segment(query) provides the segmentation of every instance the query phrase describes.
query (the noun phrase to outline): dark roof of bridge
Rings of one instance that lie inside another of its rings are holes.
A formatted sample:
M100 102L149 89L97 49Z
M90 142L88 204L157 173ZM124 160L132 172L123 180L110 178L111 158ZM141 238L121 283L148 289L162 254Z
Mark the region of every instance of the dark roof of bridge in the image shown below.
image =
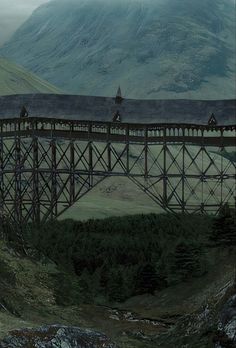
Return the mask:
M236 121L236 100L210 100L206 101L202 100L146 100L124 99L120 105L115 104L115 98L71 95L37 94L32 94L28 95L22 95L0 96L0 118L18 117L23 104L29 112L29 116L36 117L49 117L92 120L103 121L110 121L115 111L119 110L123 122L157 123L161 122L170 123L168 122L191 123L207 123L210 116L213 112L219 124L234 124Z

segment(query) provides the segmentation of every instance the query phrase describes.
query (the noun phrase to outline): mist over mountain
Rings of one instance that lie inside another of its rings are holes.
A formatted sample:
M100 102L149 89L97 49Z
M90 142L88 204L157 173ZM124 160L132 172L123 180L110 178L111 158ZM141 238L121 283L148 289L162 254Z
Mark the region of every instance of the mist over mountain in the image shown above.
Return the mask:
M115 0L55 0L39 7L4 46L0 51L2 55L8 57L69 93L103 96L113 96L119 83L126 97L155 99L161 98L226 99L235 98L235 13L234 2L229 0Z
M31 14L39 5L50 0L0 0L0 46L8 40L12 35L25 21Z
M8 95L24 93L24 94L37 93L60 93L59 89L58 89L52 85L33 74L27 71L21 67L5 59L0 57L0 95Z

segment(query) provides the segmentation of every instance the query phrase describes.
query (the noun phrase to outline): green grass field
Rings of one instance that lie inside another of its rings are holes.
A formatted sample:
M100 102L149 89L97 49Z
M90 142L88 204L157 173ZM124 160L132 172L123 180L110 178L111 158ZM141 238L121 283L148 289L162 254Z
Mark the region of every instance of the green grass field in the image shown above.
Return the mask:
M0 95L22 94L33 93L60 93L60 90L44 80L38 77L34 74L29 72L23 68L15 64L4 58L0 57Z

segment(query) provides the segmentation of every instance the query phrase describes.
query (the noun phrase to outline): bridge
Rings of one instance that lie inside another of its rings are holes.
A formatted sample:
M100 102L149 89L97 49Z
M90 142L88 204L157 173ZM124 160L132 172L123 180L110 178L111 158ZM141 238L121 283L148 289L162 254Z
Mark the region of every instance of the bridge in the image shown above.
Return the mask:
M37 223L53 219L58 217L97 185L110 176L125 176L133 182L153 200L166 211L188 213L203 213L216 214L226 202L233 206L235 201L235 163L225 157L226 152L235 151L236 141L235 137L236 125L227 125L211 126L207 125L163 123L159 124L124 123L70 120L51 118L34 117L30 118L13 118L0 120L0 216L6 216L21 226L30 221Z

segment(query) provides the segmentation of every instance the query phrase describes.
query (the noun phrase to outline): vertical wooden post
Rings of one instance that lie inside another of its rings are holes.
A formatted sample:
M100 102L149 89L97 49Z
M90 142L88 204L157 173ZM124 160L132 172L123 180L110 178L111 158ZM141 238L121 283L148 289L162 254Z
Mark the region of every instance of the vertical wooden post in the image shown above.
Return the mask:
M32 201L33 207L33 221L37 224L41 223L40 222L40 206L39 187L39 165L38 146L38 138L34 136L33 141L33 188L33 203Z
M4 216L4 200L5 202L4 195L4 176L3 172L4 168L4 152L3 139L2 135L1 133L0 139L0 223L1 221L1 220ZM1 126L1 132L2 134L2 124Z
M52 139L51 144L51 219L53 219L56 215L57 217L57 174L56 155L56 144L55 139Z
M20 137L16 136L15 136L14 142L15 140L15 219L17 223L20 226L22 226L22 185L21 178L22 180L21 169L21 141Z
M167 179L168 181L167 174L167 149L166 132L166 128L164 128L163 133L163 205L165 209L167 206Z
M181 176L182 180L182 190L181 195L182 193L181 201L182 206L181 208L183 214L185 211L186 202L185 201L185 182L186 178L185 167L185 153L186 149L185 138L185 130L183 127L182 131L183 135L182 150L182 172Z
M126 124L126 174L128 175L130 171L130 151L129 146L130 148L129 137L129 124Z
M148 176L148 129L146 125L145 128L145 133L144 137L145 137L144 143L145 163L145 167L144 174L146 180Z
M91 140L89 143L89 184L91 188L93 185L93 144Z
M74 141L71 140L70 145L70 200L69 198L70 204L73 204L75 200L75 164L74 147Z
M108 172L111 172L111 148L110 133L111 129L110 128L110 122L107 126L107 168Z

